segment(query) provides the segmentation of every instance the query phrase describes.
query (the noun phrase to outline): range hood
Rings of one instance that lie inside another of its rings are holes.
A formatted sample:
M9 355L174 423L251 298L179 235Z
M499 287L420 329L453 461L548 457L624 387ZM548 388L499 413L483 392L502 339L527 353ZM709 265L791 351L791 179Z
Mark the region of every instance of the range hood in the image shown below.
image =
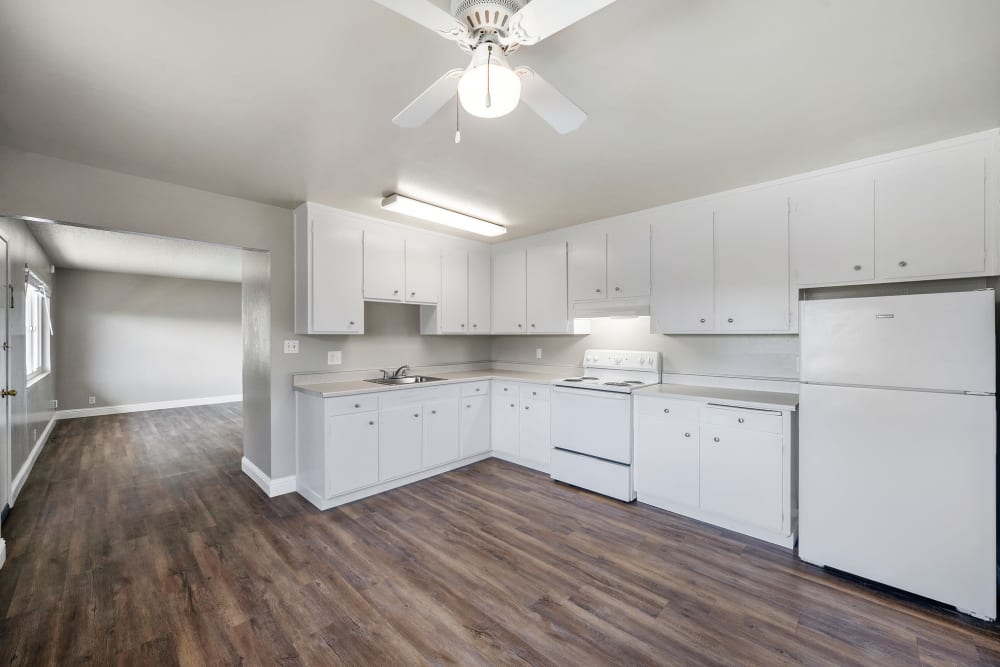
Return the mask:
M573 302L571 316L577 318L622 317L650 316L650 300L645 297L609 299L600 300Z

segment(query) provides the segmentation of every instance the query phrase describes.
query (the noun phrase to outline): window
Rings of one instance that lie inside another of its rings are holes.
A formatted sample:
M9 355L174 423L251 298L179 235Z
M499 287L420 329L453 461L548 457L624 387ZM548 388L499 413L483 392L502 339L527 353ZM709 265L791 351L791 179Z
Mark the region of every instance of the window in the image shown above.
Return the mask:
M26 278L25 311L26 373L28 382L40 378L50 371L49 354L51 328L49 314L49 299L47 286L30 271Z

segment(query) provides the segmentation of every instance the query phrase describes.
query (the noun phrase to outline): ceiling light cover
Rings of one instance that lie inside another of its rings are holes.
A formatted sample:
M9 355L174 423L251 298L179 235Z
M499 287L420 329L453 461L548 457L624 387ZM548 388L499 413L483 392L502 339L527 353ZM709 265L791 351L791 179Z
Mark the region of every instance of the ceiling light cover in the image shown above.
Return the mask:
M521 93L521 80L511 68L499 46L489 43L482 43L474 51L472 61L458 82L458 92L463 108L472 115L483 118L497 118L510 113L518 106Z
M507 230L503 226L459 213L417 200L411 199L397 194L393 194L382 200L382 209L414 217L481 235L493 237L505 234Z

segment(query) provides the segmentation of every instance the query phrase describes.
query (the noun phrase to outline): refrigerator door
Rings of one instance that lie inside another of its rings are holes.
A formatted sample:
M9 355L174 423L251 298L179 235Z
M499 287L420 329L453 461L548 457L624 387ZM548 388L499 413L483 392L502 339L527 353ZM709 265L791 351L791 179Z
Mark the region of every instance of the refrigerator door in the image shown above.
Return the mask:
M800 393L799 556L809 562L838 569L956 606L963 611L987 619L996 619L996 405L994 397L863 388L803 385Z
M807 301L801 302L801 378L803 382L965 392L994 393L996 388L995 307L993 289L963 292Z

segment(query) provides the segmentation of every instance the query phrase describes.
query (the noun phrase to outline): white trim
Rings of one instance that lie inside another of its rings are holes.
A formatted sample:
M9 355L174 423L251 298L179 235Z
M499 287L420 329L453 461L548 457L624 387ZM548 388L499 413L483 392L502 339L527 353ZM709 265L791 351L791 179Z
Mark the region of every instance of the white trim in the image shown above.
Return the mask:
M9 504L12 509L16 500L47 441L50 434L54 427L57 418L54 415L49 421L38 439L34 445L27 459L17 474L12 481Z
M241 402L243 398L241 394L156 402L64 410L57 411L55 418L59 420L86 417L167 409L237 402Z
M550 464L522 458L518 456L495 450L491 450L491 457L547 474L550 474Z
M0 569L5 562L6 556L6 544L4 539L0 538Z
M294 492L296 491L296 479L295 475L278 478L273 480L261 470L245 456L242 458L241 467L242 471L256 483L265 493L270 498Z

